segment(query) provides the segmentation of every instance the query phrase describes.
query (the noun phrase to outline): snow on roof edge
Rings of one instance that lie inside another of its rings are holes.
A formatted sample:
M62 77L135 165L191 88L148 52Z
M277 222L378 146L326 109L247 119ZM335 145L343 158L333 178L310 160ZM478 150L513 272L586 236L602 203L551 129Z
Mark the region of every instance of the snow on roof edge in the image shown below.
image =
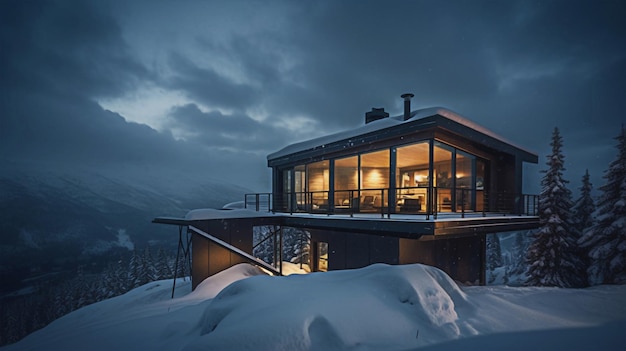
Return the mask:
M505 138L483 126L469 119L464 117L457 113L451 110L444 108L440 108L436 113L448 119L463 125L495 139L499 141L514 147L518 149L533 155L537 155L536 153L518 145Z
M457 113L445 107L432 107L412 111L411 116L407 121L403 120L403 115L394 116L374 121L357 128L336 133L288 145L282 149L267 156L267 160L271 160L318 147L323 147L328 144L361 136L370 133L389 128L402 124L414 122L424 118L439 115L452 121L477 131L506 144L533 155L537 154L516 144L473 121L468 119Z

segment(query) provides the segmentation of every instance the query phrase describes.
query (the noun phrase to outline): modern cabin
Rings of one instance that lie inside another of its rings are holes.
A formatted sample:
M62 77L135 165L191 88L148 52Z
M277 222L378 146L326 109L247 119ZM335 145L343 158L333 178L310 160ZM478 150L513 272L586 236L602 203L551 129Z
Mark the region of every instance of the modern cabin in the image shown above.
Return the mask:
M272 193L246 194L244 202L249 211L214 211L205 216L194 215L185 219L157 218L154 222L186 226L191 234L193 279L194 287L203 279L236 263L255 261L254 252L259 240L253 238L254 227L269 226L277 229L261 240L271 239L277 252L272 262L276 268L282 256L282 228L296 228L304 232L308 253L305 264L312 271L319 271L357 268L376 263L400 264L423 263L439 267L458 281L476 284L485 284L485 234L536 228L538 224L536 196L522 194L523 163L538 163L538 156L458 114L445 108L430 108L411 111L410 104L411 94L404 94L404 114L392 117L382 109L375 108L365 114L365 122L362 127L288 146L268 156L268 165L272 170Z

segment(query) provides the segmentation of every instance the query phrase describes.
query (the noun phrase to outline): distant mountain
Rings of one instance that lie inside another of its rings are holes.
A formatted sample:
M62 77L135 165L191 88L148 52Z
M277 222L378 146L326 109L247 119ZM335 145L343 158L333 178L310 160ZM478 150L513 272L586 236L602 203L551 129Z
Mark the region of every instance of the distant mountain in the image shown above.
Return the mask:
M94 256L112 254L117 251L144 247L149 244L175 249L178 241L176 228L150 223L157 216L183 217L191 208L219 208L227 203L244 199L243 195L251 190L210 180L206 174L191 174L150 169L132 168L112 170L80 169L63 167L45 168L20 165L8 163L0 173L0 273L5 290L9 284L4 284L13 277L48 273L76 267L77 262L86 263Z

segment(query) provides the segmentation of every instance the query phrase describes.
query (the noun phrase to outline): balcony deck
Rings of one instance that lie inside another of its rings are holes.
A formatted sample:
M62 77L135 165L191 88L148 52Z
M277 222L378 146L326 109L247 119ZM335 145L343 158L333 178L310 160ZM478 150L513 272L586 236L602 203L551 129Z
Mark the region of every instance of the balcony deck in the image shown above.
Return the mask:
M346 231L358 233L428 240L444 236L448 238L452 237L532 229L539 226L539 216L515 215L504 215L500 213L475 213L467 212L463 214L454 212L448 213L440 213L436 218L422 214L390 214L383 216L375 213L336 214L300 213L278 213L245 209L243 210L209 210L197 212L193 215L186 218L171 218L163 217L155 218L154 223L184 225L190 225L197 221L212 220L245 219L279 225L301 228L322 229L336 231Z
M447 211L437 211L444 206L437 202L437 189L433 188L428 191L433 202L416 206L421 210L405 211L406 207L388 206L363 210L358 206L331 206L312 208L314 195L323 195L326 199L331 197L329 192L315 193L289 193L283 197L305 199L304 207L299 205L297 211L286 211L290 206L272 203L273 193L245 194L243 206L259 213L273 213L283 218L283 225L296 227L365 233L410 238L420 238L444 236L449 237L533 229L538 227L539 221L537 214L537 196L524 194L503 196L499 194L495 197L499 200L490 203L484 192L482 211L475 211L462 206L447 206ZM454 189L467 199L472 195L468 189ZM381 193L379 198L386 198L390 189L378 189ZM282 208L282 210L269 210L273 208Z

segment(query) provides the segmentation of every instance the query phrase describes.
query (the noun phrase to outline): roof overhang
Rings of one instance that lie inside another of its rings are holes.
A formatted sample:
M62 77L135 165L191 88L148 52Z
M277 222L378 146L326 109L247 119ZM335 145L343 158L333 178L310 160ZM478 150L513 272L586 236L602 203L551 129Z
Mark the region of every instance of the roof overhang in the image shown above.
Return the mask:
M338 133L287 146L279 151L268 155L268 166L272 167L287 164L291 164L325 156L385 140L421 132L436 131L445 131L453 134L462 139L485 148L513 155L523 162L538 163L538 154L518 146L484 127L448 109L436 107L413 111L410 118L406 121L400 116L381 119L352 130Z

